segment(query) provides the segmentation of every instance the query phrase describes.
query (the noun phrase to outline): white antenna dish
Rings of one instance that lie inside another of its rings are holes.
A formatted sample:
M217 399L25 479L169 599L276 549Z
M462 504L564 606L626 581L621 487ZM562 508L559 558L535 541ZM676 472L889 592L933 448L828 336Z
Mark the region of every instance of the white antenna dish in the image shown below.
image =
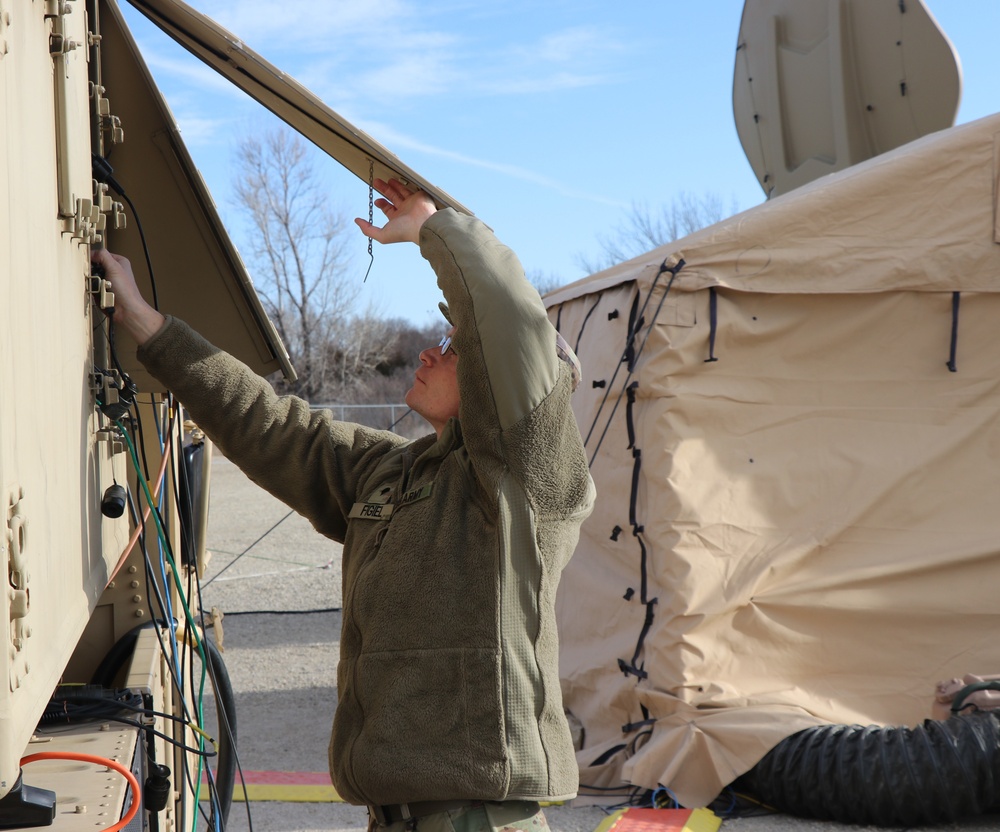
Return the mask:
M733 88L733 107L738 134L751 166L768 197L784 193L826 174L840 170L953 124L962 90L958 54L921 0L746 0L738 39Z

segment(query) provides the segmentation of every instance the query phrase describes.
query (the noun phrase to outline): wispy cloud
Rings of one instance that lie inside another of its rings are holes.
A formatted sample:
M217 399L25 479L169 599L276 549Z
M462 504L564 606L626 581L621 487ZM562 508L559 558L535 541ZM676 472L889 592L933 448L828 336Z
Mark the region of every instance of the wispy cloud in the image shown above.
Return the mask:
M628 204L597 194L589 193L569 186L558 180L521 167L478 158L422 142L396 130L389 125L375 122L365 122L357 124L371 135L379 135L379 141L395 150L404 149L446 159L469 166L488 170L556 192L568 198L585 200L618 208L629 208Z
M591 87L609 83L613 79L608 75L594 74L590 75L567 72L556 72L542 76L533 76L513 78L507 77L484 83L482 89L500 95L528 95Z
M519 26L511 26L510 15L526 12L492 7L488 19L473 30L448 29L449 14L419 14L411 0L387 0L374 15L368 0L339 1L321 15L309 4L289 3L275 16L273 0L245 0L237 4L220 0L187 0L274 64L294 77L387 146L449 160L526 182L570 198L626 209L621 201L585 191L539 172L430 145L384 123L366 121L364 113L403 102L416 107L416 102L448 98L449 105L469 98L528 95L620 82L616 61L622 47L609 34L592 27L575 26L551 31L526 42ZM145 46L142 51L158 76L169 77L176 86L170 97L186 140L193 145L218 142L221 135L232 133L232 120L220 113L217 94L238 97L242 95L223 78L197 61L171 57L169 51Z
M525 52L540 61L559 64L573 63L592 60L594 55L605 53L612 49L617 50L616 45L593 27L576 27L550 34L543 37Z
M181 111L175 115L176 120L185 144L190 147L201 146L217 146L221 136L228 136L231 132L229 119L216 119L206 118L199 114L186 111Z
M306 2L286 2L281 4L280 14L276 14L274 0L242 0L238 4L227 0L188 0L189 4L241 38L255 51L267 55L289 50L318 56L329 50L335 51L363 46L367 48L380 41L384 44L396 42L400 30L419 18L419 12L406 0L381 0L375 10L370 0L338 0L320 7Z
M369 0L351 0L335 3L318 15L314 6L304 3L284 3L281 15L274 14L273 0L244 0L238 4L220 0L188 0L197 9L231 31L250 48L324 97L333 91L341 99L367 98L384 103L447 95L523 95L593 86L619 81L614 69L605 69L623 49L610 35L593 27L577 26L551 32L525 44L520 37L520 27L511 25L511 18L525 10L493 11L482 27L473 31L454 28L463 15L448 15L438 8L433 15L416 7L412 0L384 0L375 14ZM164 69L180 77L181 70L162 61Z
M184 55L178 58L170 57L153 43L143 42L140 47L144 60L156 78L168 78L173 82L188 88L236 97L243 95L232 83L210 67L198 60Z

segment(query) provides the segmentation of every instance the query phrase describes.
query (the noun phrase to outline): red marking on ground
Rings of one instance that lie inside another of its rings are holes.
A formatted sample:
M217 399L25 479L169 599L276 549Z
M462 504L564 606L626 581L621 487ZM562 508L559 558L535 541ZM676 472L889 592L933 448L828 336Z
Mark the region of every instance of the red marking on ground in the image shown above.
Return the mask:
M706 810L670 809L649 809L633 807L625 810L621 817L612 825L611 832L692 832L692 830L718 830L722 820Z

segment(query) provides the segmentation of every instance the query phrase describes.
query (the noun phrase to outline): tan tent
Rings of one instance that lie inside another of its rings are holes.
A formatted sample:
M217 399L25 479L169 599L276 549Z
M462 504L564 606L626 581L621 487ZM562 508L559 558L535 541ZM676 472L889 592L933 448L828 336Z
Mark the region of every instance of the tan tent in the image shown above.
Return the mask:
M685 807L703 805L790 734L819 723L914 725L929 716L936 681L964 674L1000 671L1000 115L940 132L804 187L670 245L559 290L546 298L552 319L581 357L585 377L574 401L600 498L559 589L565 707L582 723L581 795L624 782L647 788L667 787Z

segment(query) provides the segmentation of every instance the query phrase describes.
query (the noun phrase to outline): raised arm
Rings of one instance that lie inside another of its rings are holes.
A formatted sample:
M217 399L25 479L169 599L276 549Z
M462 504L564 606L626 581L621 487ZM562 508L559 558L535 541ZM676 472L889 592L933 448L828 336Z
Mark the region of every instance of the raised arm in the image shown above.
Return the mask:
M491 230L478 219L447 209L439 212L425 193L411 190L394 179L387 181L376 179L374 185L384 196L374 202L389 220L381 228L361 219L354 220L365 234L382 243L415 242L434 269L448 305L451 323L457 328L452 341L460 358L458 371L465 411L488 405L498 429L504 430L524 418L550 393L556 384L559 368L555 347L555 333L537 291L526 279L516 255L496 239ZM479 424L481 420L469 420L465 414L462 420L464 425Z
M137 288L127 259L103 250L94 253L93 260L102 266L115 294L114 322L125 327L139 345L138 357L150 372L183 403L191 416L223 453L253 480L311 521L319 532L341 541L347 530L347 515L357 496L358 483L377 465L380 458L405 440L393 434L333 420L329 411L313 411L307 402L292 396L278 397L266 381L241 362L208 342L182 321L162 315L143 299Z

